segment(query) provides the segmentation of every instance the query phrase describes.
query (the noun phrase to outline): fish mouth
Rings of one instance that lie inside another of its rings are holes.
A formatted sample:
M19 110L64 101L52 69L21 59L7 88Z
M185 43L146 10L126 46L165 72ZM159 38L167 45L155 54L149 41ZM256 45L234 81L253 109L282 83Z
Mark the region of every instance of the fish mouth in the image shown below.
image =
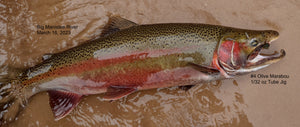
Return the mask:
M264 42L259 42L257 47L249 53L247 48L245 51L238 48L234 48L240 46L235 46L234 43L231 45L226 44L228 43L221 43L218 50L218 63L221 68L222 71L224 71L222 74L227 78L229 78L236 75L246 74L255 71L259 70L279 61L283 58L286 54L285 50L281 49L279 52L275 51L274 53L270 54L265 54L260 51L267 49L268 49L271 43L272 42L278 39L279 35L280 34L276 31L270 30L267 31L263 31L262 37L263 37ZM224 44L223 46L222 48L222 44Z
M241 66L237 68L233 68L230 66L229 66L221 61L219 61L221 65L226 72L228 77L240 74L247 74L247 73L259 70L279 61L280 60L286 55L285 50L281 49L280 52L275 51L275 52L271 54L265 54L260 52L265 49L267 49L270 45L270 43L266 43L264 44L259 46L250 53L246 58L245 63Z
M268 49L269 45L270 42L257 47L253 52L248 55L247 62L245 67L249 69L252 68L254 69L259 67L264 66L271 65L269 64L275 63L282 59L286 54L284 49L281 49L280 52L276 51L273 52L275 53L269 54L265 54L260 52L264 49Z

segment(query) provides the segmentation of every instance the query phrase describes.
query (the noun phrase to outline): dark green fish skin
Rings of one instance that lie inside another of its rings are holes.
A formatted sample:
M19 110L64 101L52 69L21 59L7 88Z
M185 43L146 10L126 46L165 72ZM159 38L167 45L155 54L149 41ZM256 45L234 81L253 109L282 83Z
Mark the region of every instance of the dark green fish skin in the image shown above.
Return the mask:
M199 52L207 53L208 57L207 58L212 58L212 55L217 44L221 37L224 28L219 26L198 24L155 24L153 25L141 25L137 26L127 29L121 31L113 34L107 37L98 39L84 44L78 47L73 48L63 52L55 55L51 57L51 61L55 61L55 64L52 65L54 68L57 67L63 66L67 64L71 64L94 57L94 52L100 49L106 49L102 52L109 53L114 53L118 50L125 48L129 50L140 51L147 49L168 49L186 46L199 46ZM207 63L210 63L210 59Z
M182 55L187 54L194 55L193 59L196 59L197 64L202 64L207 66L211 65L213 54L216 47L224 29L224 27L212 25L198 24L155 24L153 25L142 25L136 26L114 33L109 36L88 42L85 43L79 46L65 51L60 53L55 54L41 64L31 68L23 74L23 81L25 81L25 86L33 82L36 82L36 80L31 82L27 84L28 80L34 77L38 76L43 73L56 70L59 68L69 66L75 63L82 61L88 60L95 57L100 57L106 55L110 55L118 53L122 53L135 52L147 50L162 50L160 49L169 50L178 49L184 47L188 47L183 51L177 51ZM163 62L160 64L168 64ZM45 79L43 77L37 79ZM186 57L189 55L185 55Z

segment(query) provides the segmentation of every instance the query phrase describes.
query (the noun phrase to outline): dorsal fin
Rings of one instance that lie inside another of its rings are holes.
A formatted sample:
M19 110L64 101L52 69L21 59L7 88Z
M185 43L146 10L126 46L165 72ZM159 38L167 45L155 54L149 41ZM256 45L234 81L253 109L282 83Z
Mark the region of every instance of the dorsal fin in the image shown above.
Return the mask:
M100 36L103 37L104 37L111 34L121 30L124 29L130 28L131 27L139 25L133 22L123 18L119 16L111 16L107 24L104 28Z
M76 107L80 100L82 96L83 95L75 94L77 93L72 93L67 91L59 90L50 90L48 91L49 95L49 102L53 113L56 121L64 117L68 114Z

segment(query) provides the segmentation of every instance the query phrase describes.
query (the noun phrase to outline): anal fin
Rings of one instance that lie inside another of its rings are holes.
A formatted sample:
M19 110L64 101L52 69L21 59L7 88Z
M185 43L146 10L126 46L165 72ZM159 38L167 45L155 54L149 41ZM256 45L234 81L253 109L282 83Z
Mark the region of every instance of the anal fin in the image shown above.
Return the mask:
M49 92L48 90L49 96L49 102L53 113L55 117L55 120L58 120L64 117L72 111L73 108L77 106L82 96L83 95L75 94L77 93L72 93L67 91L59 90L50 90Z
M209 67L196 64L192 63L189 63L190 66L199 71L206 74L215 75L220 74L220 71L214 68Z
M116 100L128 95L136 91L137 89L133 87L116 86L115 86L111 86L107 88L107 92L106 92L104 97L102 97L106 100Z

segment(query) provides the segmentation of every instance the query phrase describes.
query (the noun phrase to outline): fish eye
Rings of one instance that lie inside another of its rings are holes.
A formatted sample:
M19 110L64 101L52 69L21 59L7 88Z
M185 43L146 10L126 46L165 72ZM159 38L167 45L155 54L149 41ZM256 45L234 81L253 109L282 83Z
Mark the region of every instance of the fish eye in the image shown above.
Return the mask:
M258 45L258 41L255 39L253 40L252 40L250 44L252 44L250 45L254 47Z
M263 48L268 49L270 45L270 44L267 43L263 45Z

